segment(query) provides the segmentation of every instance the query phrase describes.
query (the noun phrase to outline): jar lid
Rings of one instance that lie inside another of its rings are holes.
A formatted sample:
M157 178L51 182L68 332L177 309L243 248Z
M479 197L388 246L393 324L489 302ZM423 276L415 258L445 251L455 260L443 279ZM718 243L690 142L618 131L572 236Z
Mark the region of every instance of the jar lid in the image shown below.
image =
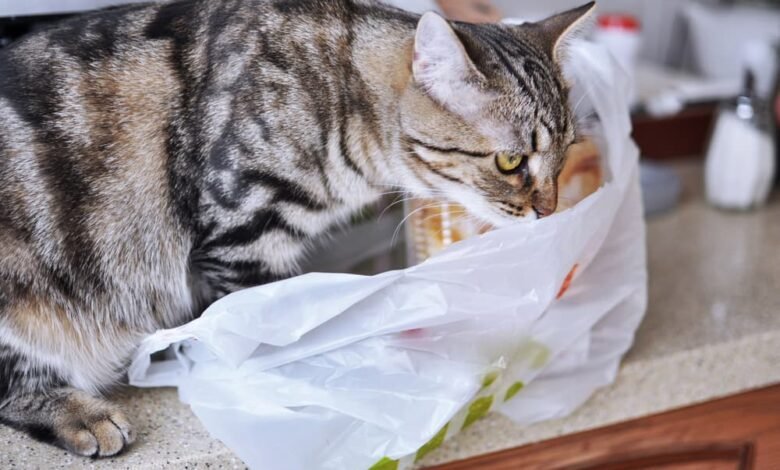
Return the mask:
M598 25L600 29L621 29L629 31L639 31L640 27L640 24L637 18L628 14L605 14L598 17Z

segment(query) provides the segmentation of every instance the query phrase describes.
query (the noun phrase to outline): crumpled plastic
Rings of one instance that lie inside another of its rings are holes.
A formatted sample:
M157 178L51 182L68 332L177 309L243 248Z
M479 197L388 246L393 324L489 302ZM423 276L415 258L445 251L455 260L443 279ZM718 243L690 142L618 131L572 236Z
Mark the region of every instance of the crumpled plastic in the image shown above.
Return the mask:
M404 469L488 412L496 410L523 424L564 416L580 405L599 387L612 382L646 308L647 284L644 226L638 180L638 150L631 139L625 78L603 48L583 41L574 46L568 68L576 89L600 118L600 140L609 180L603 187L571 209L531 223L520 223L457 243L417 266L372 276L313 273L237 292L212 304L201 317L181 327L154 333L141 344L128 373L133 386L174 386L212 435L224 442L250 467L282 469ZM151 354L172 347L173 359L151 362Z

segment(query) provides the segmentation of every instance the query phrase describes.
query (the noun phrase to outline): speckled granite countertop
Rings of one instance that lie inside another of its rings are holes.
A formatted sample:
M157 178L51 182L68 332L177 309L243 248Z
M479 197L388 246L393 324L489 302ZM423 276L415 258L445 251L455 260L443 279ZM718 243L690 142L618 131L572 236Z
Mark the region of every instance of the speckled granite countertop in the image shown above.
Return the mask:
M682 164L679 169L685 176L683 202L675 211L652 219L648 225L650 284L649 310L615 384L596 393L589 402L568 418L523 428L496 414L473 425L427 458L425 464L436 464L508 448L672 409L780 382L780 251L776 246L780 236L780 193L766 209L749 213L725 213L709 208L702 199L699 164ZM140 436L132 451L117 458L97 461L73 457L63 451L39 444L5 427L0 427L0 468L243 468L243 464L218 442L212 439L188 409L179 402L175 390L131 390L121 399Z

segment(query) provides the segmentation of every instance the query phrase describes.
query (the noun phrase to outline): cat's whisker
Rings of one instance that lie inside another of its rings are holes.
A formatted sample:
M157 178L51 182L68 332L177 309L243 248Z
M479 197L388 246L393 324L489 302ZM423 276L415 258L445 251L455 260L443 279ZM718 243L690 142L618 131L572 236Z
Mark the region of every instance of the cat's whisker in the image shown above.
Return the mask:
M396 205L411 201L421 200L425 200L424 198L420 198L412 196L413 197L410 197L402 198L398 200L393 202L385 207L385 209L380 213L379 218L380 218L389 210Z
M427 204L413 210L402 219L397 226L395 230L391 239L391 246L395 245L397 238L404 223L411 217L418 212L431 208L439 206L439 203L434 203L430 204Z
M395 188L401 190L398 192L403 192L411 194L418 193L420 188L414 188L397 185L387 184L377 184L374 186L383 186ZM445 197L447 193L441 190L433 189L426 189L426 193L427 192L432 195L429 197Z
M579 107L584 101L584 99L588 96L585 94L583 94L573 108L572 114L576 116L576 113Z

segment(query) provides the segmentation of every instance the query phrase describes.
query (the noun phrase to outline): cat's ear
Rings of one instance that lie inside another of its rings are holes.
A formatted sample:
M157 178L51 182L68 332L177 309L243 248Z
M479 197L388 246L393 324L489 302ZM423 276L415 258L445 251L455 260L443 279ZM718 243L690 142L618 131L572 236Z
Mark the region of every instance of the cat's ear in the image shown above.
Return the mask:
M484 100L484 95L479 85L484 79L471 60L463 44L447 21L434 12L427 12L420 18L416 31L412 67L414 80L428 95L441 105L453 112L467 116L477 111Z
M540 32L540 37L547 51L555 61L561 62L565 57L568 45L570 41L577 38L585 30L590 23L591 17L596 7L596 2L592 1L579 7L552 16L535 24Z

